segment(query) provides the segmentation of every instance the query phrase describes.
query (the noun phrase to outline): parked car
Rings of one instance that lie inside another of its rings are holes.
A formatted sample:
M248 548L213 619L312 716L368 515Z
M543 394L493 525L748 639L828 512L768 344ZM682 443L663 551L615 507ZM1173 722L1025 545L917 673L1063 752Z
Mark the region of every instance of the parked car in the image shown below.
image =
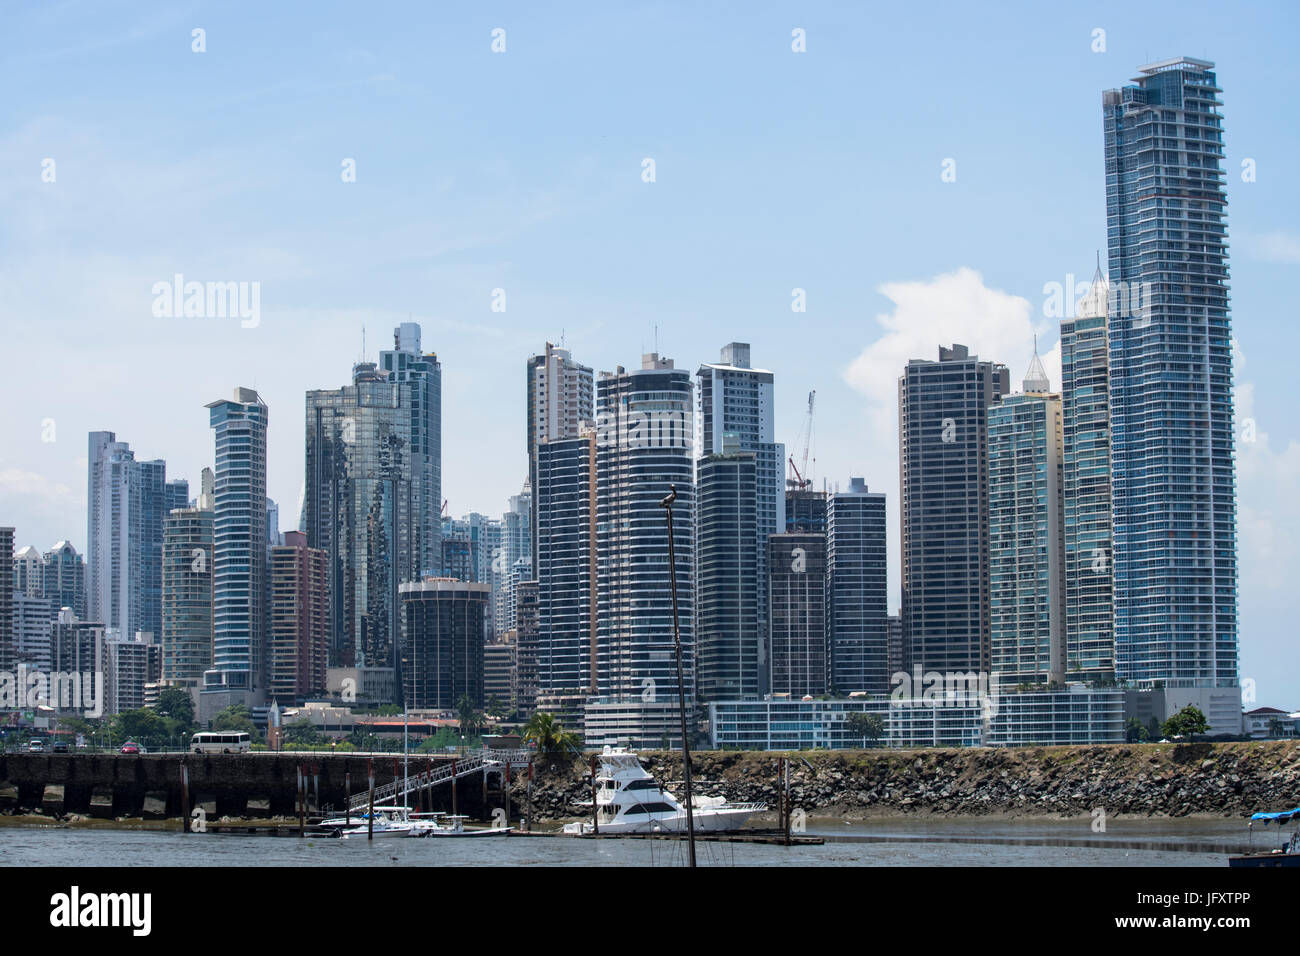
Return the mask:
M142 752L142 748L137 743L130 741L126 741L120 749L120 754L133 755L137 755Z
M30 739L28 746L28 751L31 753L40 753L44 752L44 742L40 739Z
M52 748L52 752L56 754L64 754L69 753L69 747L68 743L60 741L53 744Z

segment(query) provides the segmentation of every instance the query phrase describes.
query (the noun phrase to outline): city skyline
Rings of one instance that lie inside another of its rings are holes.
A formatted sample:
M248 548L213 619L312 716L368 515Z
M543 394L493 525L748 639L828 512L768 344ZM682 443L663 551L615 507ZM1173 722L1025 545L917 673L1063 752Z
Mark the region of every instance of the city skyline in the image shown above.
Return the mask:
M445 479L451 514L500 514L528 470L520 441L502 437L521 430L516 369L547 340L562 341L578 361L600 371L653 347L657 327L660 352L675 356L681 369L709 361L721 341L746 340L777 375L776 439L792 441L808 389L818 389L817 486L825 476L846 485L850 474L863 475L873 490L884 490L889 498L890 610L898 608L897 491L889 427L880 428L875 418L896 416L896 409L874 397L871 372L893 365L888 387L903 365L892 354L910 352L905 358L930 358L935 344L968 343L972 353L1020 371L1031 351L1030 332L1039 329L1052 384L1062 382L1055 347L1058 321L1043 316L1043 284L1088 276L1096 249L1105 247L1099 91L1122 85L1144 63L1184 51L1199 56L1204 45L1134 24L1109 30L1110 46L1101 56L1088 49L1088 28L1052 40L1062 48L1079 50L1080 72L1048 83L1058 111L1061 147L1050 152L1058 167L1047 177L1034 168L1034 153L1026 153L1014 174L1026 181L1024 193L1051 207L1044 215L1012 203L1009 215L1029 224L1062 228L1044 252L1031 256L995 249L977 252L940 237L920 256L912 239L899 236L899 245L914 258L904 262L903 253L881 255L878 244L863 241L872 279L848 284L840 267L817 270L802 256L791 257L790 281L752 283L765 288L735 296L737 275L726 269L713 276L714 295L696 295L709 283L690 269L682 293L687 307L655 314L676 297L616 273L626 283L625 308L643 313L636 323L617 313L622 333L594 329L582 319L601 313L588 293L563 295L563 288L546 288L547 315L540 314L528 288L532 278L489 280L479 294L457 286L432 316L416 309L412 317L425 325L426 349L437 352L447 371ZM187 386L167 392L165 407L120 405L105 366L121 362L121 353L111 349L104 365L87 366L82 395L103 387L102 400L82 400L96 413L33 409L32 422L6 425L8 442L0 500L10 524L17 525L17 546L33 544L41 551L66 538L85 554L88 542L79 541L78 462L63 451L93 429L111 429L128 438L140 457L166 460L168 476L197 481L199 467L212 464L210 442L201 426L203 401L240 385L259 389L274 413L269 431L270 496L284 509L283 529L295 528L302 461L292 437L302 432L294 423L306 388L335 387L365 325L371 357L391 327L408 317L389 287L373 296L374 312L363 318L364 305L344 316L322 309L317 336L310 303L298 314L271 309L273 277L245 264L224 269L153 267L142 288L179 271L205 279L262 279L265 314L256 330L214 319L162 324L166 349L191 344L196 334L213 339L214 367L188 370L197 400L186 399ZM1266 179L1264 154L1259 182L1242 183L1239 164L1259 135L1259 116L1269 95L1258 74L1252 74L1237 37L1227 30L1220 49L1203 52L1218 65L1230 117L1227 139L1228 196L1233 205L1233 287L1237 335L1250 364L1236 361L1238 419L1258 417L1256 442L1240 446L1242 676L1259 681L1262 698L1297 692L1295 667L1276 676L1264 669L1285 652L1284 586L1279 578L1294 545L1290 512L1275 513L1286 477L1295 475L1294 427L1282 376L1270 353L1268 332L1279 333L1284 301L1277 285L1257 278L1269 263L1259 239L1282 227L1259 204L1285 208L1295 187ZM927 211L948 210L944 221L962 233L978 210L971 185L1011 202L1002 191L1014 178L990 175L990 153L963 154L960 144L915 159L915 178L929 190L951 189L959 198L945 197L922 204ZM634 186L643 187L642 203L658 198L651 190L682 182L684 155L671 164L651 144L628 154ZM809 62L816 62L820 46L842 66L845 50L809 19ZM971 305L970 334L943 310L954 297ZM612 189L618 167L603 153L594 163L603 187ZM658 155L658 181L644 184L639 179L641 153ZM137 294L114 284L111 315L130 315L121 304ZM790 313L790 288L807 290L808 313ZM491 290L504 287L511 303L505 313L490 312ZM1276 171L1287 154L1284 134L1274 133L1271 168ZM135 324L121 322L119 348L140 345ZM791 345L807 327L819 333L815 352ZM485 444L494 448L481 467L470 468L469 449ZM21 296L11 306L18 345L25 337ZM789 52L774 19L769 46L773 56ZM942 183L941 161L956 154L957 181ZM513 241L483 247L520 258L524 247ZM54 419L57 441L39 442L42 419ZM860 318L865 311L888 317L881 334ZM81 188L61 161L57 188ZM920 309L943 319L945 331L935 331L936 318L910 326ZM148 365L158 344L145 343L132 358ZM268 388L264 376L273 369L282 375L289 365L302 366ZM515 32L508 57L527 52L528 43ZM921 333L935 340L922 350L908 338ZM366 160L360 159L357 187L368 184ZM778 162L782 180L791 177L787 155ZM849 184L855 178L841 165L835 178ZM512 370L502 383L490 384L504 365ZM676 215L683 215L682 196L671 198ZM1059 156L1077 142L1080 156ZM284 350L286 333L301 351ZM990 79L977 84L982 88L1001 74L990 65ZM161 327L150 315L147 324L155 336ZM856 289L851 308L845 296L848 285ZM648 209L629 228L644 227ZM753 188L760 180L751 171L745 183ZM749 23L743 37L752 39L757 28ZM303 288L299 288L280 303L297 300ZM817 209L817 221L827 222L828 211ZM52 500L52 510L42 513L41 500ZM957 63L973 54L956 49ZM1033 52L1017 65L1030 69ZM536 227L516 234L537 238ZM28 474L45 483L36 491ZM1267 186L1271 199L1255 198ZM694 317L713 313L693 327ZM45 345L35 354L53 356ZM821 279L798 275L820 271ZM140 293L147 313L150 296Z

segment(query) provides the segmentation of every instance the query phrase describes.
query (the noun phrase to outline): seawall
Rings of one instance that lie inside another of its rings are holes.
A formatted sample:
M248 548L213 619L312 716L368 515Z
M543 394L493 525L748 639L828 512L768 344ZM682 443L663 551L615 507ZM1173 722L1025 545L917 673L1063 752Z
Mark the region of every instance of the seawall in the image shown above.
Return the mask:
M1108 816L1246 816L1259 809L1288 809L1300 805L1300 742L1150 744L980 749L816 751L791 754L791 783L794 806L808 812L852 818L904 814L979 815L1082 815L1102 808ZM705 752L693 754L692 765L698 793L724 796L733 801L777 804L778 753ZM591 799L585 763L541 759L534 794L537 820L579 816L587 811L578 802ZM683 772L679 753L647 752L641 755L648 771L680 796Z

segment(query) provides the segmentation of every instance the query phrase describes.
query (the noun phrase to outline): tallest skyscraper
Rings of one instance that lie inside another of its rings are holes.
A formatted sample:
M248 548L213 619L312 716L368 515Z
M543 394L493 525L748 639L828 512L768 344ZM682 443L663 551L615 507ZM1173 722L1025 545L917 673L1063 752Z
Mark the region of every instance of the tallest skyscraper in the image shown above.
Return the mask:
M1143 66L1130 86L1103 92L1110 289L1109 343L1116 673L1120 679L1176 687L1229 687L1237 682L1237 572L1232 380L1221 103L1213 63L1182 57Z

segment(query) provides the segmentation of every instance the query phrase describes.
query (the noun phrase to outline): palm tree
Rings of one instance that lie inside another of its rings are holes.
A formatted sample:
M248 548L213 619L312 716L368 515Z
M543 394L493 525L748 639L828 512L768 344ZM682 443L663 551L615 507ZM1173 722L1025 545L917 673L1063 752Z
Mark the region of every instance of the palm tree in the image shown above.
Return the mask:
M538 750L549 756L553 756L579 750L580 740L576 733L564 730L551 714L538 711L534 714L524 729L523 739L535 744Z
M466 737L472 737L474 733L482 728L483 724L482 714L475 708L473 702L468 695L462 695L457 704L458 721L461 734Z

